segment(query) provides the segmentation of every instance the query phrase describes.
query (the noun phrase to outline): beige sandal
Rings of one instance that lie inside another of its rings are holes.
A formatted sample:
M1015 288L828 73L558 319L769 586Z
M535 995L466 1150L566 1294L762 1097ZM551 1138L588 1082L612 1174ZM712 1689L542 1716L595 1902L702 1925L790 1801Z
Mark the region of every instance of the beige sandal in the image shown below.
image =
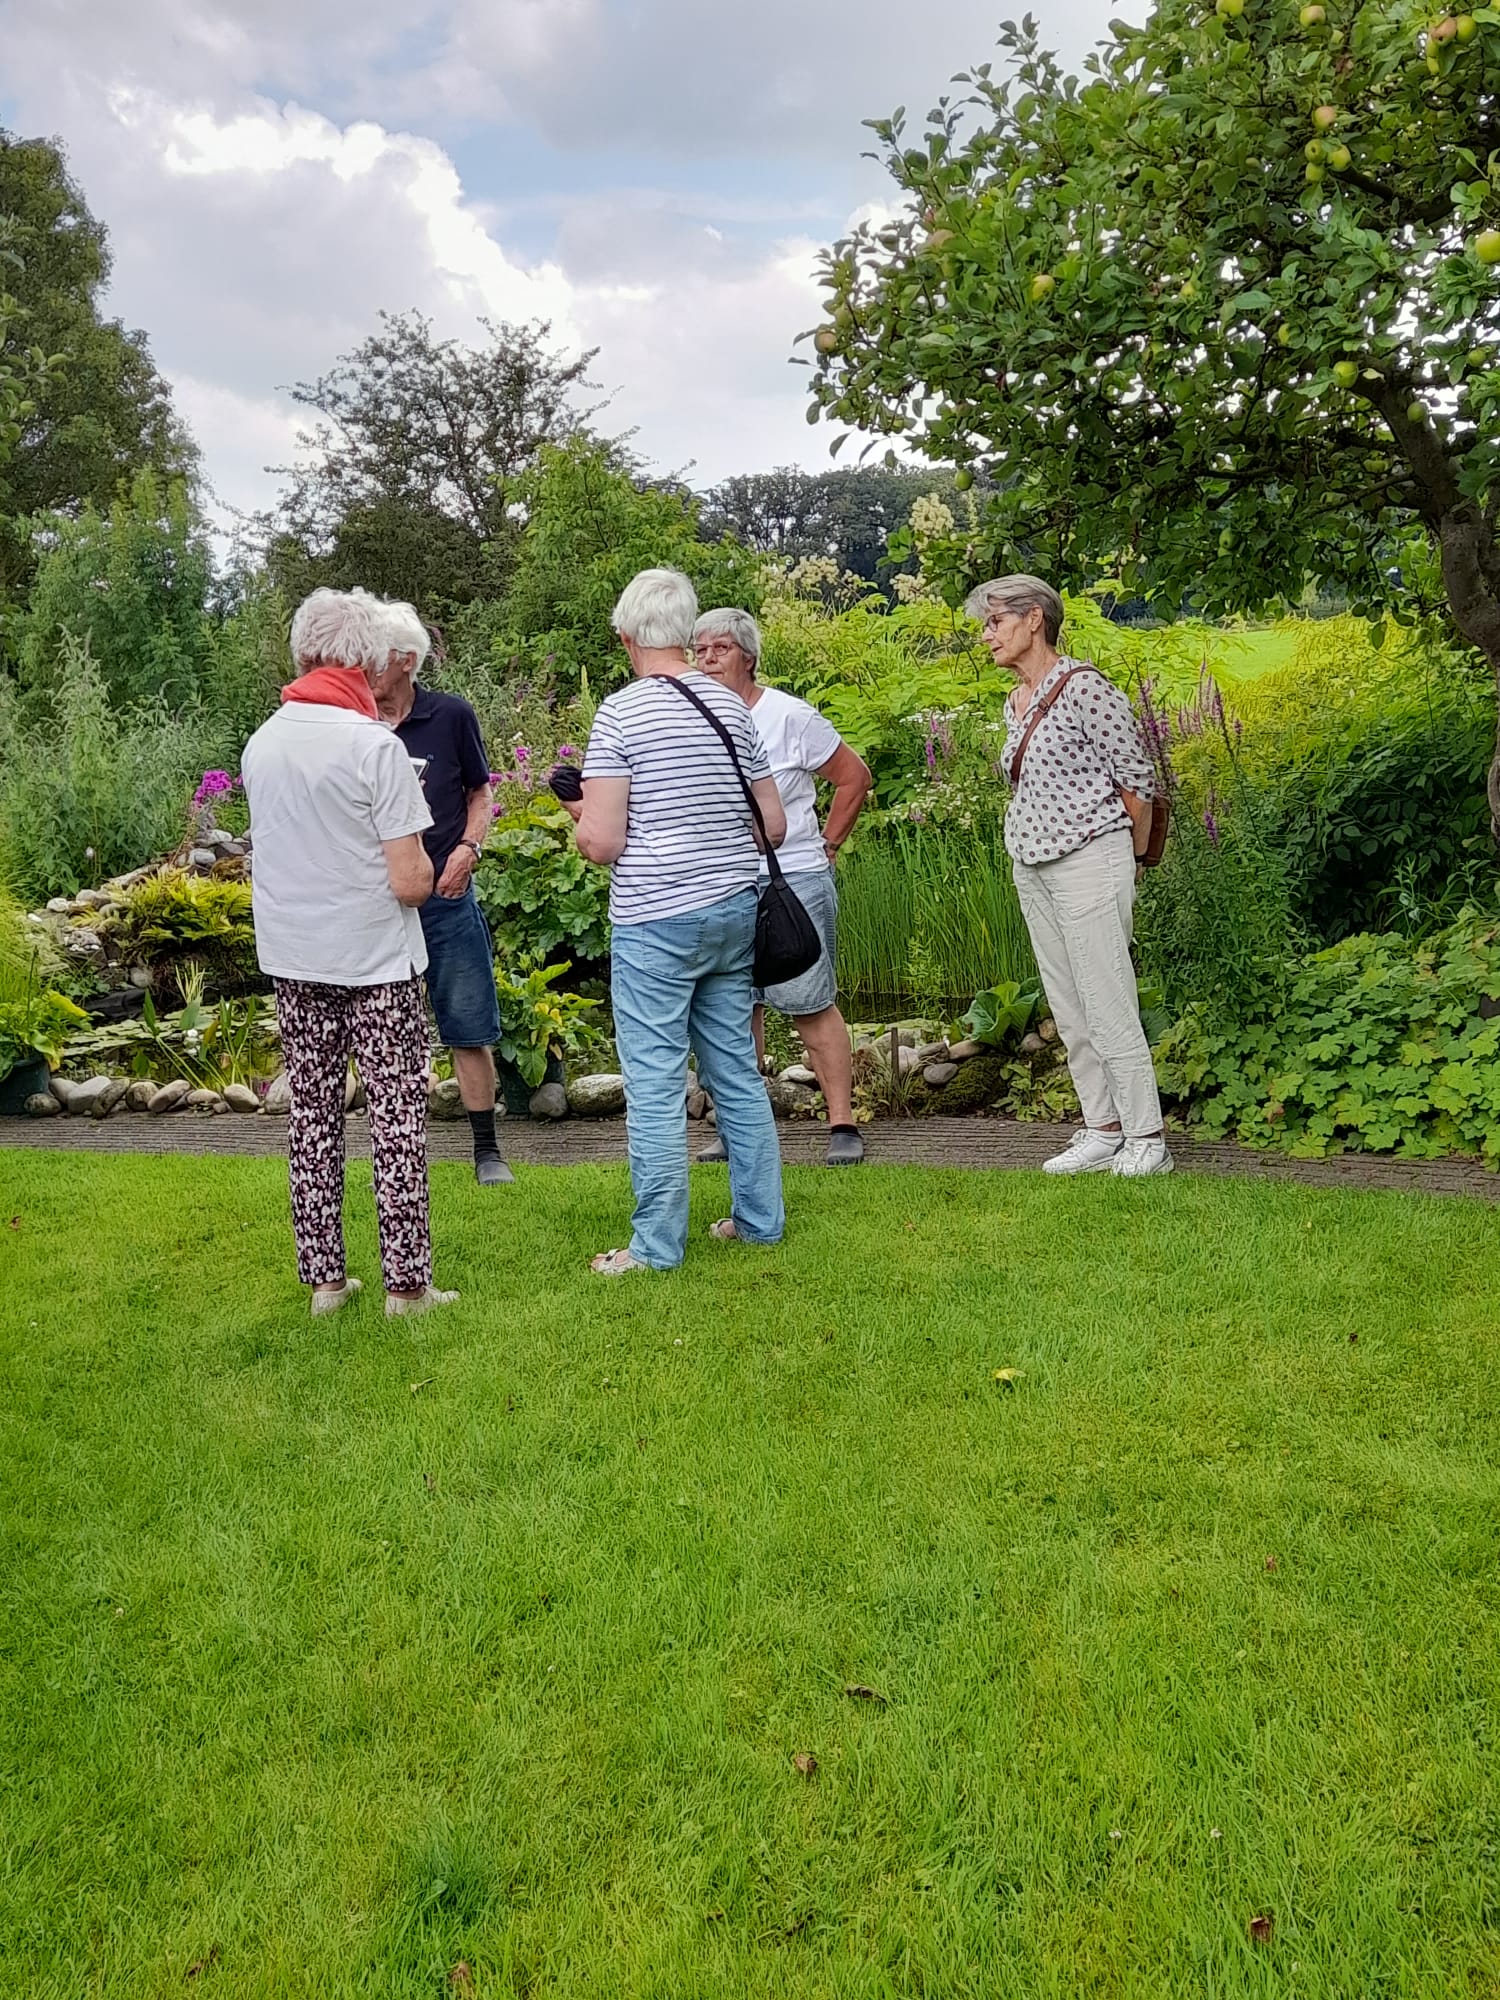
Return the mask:
M620 1276L632 1272L651 1268L643 1262L632 1257L627 1249L612 1249L591 1259L590 1268L593 1273L610 1277Z

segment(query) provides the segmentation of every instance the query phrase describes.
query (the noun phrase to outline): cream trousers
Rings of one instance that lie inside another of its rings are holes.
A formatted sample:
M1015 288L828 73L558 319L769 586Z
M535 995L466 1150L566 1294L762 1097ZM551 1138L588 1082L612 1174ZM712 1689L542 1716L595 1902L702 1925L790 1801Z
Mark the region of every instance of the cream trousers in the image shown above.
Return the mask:
M1141 1023L1135 977L1130 957L1135 893L1135 865L1131 832L1118 828L1053 861L1034 865L1013 861L1014 880L1050 1010L1056 1022L1087 1126L1098 1129L1118 1123L1130 1139L1161 1132L1162 1116L1151 1054Z

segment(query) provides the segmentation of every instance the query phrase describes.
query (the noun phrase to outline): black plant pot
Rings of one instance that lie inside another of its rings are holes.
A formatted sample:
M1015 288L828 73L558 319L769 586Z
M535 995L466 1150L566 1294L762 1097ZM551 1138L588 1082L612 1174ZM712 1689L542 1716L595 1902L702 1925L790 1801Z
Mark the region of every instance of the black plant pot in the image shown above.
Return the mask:
M507 1116L521 1118L529 1117L529 1103L536 1086L527 1083L515 1066L497 1057L497 1095L504 1104ZM543 1082L565 1082L565 1069L561 1059L549 1056Z
M0 1116L24 1116L26 1099L35 1094L46 1094L49 1088L50 1070L44 1057L34 1057L16 1064L0 1080Z

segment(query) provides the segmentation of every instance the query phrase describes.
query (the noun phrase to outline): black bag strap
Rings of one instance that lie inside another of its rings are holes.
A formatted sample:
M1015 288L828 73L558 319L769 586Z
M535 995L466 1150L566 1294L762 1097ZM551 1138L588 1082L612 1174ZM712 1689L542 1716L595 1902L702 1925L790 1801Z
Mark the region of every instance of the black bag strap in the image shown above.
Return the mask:
M1091 663L1081 663L1070 667L1059 678L1047 695L1031 714L1019 743L1009 765L1009 776L1013 788L1019 785L1020 774L1026 751L1037 728L1059 697L1068 681L1079 673L1100 671Z
M674 687L707 721L722 741L729 755L761 839L762 850L771 880L781 880L782 872L774 850L767 837L762 811L742 768L732 737L727 728L706 703L684 684L678 676L664 674L650 676Z

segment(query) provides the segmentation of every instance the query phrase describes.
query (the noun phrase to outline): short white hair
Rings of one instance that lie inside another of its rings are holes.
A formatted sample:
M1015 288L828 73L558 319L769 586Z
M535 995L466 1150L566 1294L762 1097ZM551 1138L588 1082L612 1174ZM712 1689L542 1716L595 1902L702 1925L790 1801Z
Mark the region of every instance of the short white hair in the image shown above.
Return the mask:
M1064 622L1065 608L1061 596L1053 586L1038 577L1023 572L990 580L977 586L966 598L964 609L969 616L982 624L993 611L1008 610L1024 614L1035 608L1042 612L1044 637L1049 645L1056 645Z
M696 647L701 640L718 636L728 637L755 665L760 660L762 644L760 630L754 618L742 609L725 607L707 611L700 615L693 630L693 643Z
M291 621L290 646L293 661L300 672L320 663L334 663L376 671L385 669L390 648L383 609L368 593L340 591L325 587L313 591L299 606Z
M691 643L699 606L693 584L683 572L669 568L651 568L638 573L624 589L612 613L612 626L617 635L647 649L687 648Z
M421 667L430 652L431 644L430 632L413 606L409 602L392 600L383 605L389 639L389 651L403 655L415 653L417 669Z

